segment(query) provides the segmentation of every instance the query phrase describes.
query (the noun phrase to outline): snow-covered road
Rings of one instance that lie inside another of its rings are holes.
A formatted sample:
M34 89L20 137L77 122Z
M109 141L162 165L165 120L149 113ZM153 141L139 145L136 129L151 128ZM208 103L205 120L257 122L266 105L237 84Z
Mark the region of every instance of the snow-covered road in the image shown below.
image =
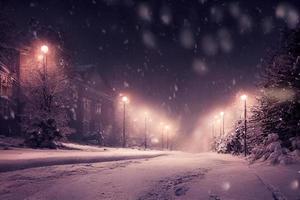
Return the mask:
M276 199L289 199L293 200L300 199L300 165L280 166L265 166L265 164L259 164L249 165L242 159L228 155L220 155L212 153L203 153L195 154L174 152L169 155L165 155L153 158L148 158L97 163L79 164L59 165L27 169L0 173L0 199L29 199L27 200L46 199L53 200L58 199L71 200L88 199L92 200L109 199L114 199L118 200L127 199L131 200L140 199L183 199L194 200L235 199L239 200Z

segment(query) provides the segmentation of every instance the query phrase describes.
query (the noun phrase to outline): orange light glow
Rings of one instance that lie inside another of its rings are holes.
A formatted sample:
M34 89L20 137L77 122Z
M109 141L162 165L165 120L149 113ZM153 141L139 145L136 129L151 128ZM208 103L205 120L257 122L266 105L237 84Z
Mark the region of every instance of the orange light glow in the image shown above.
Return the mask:
M125 103L129 103L129 98L127 96L123 96L122 98L122 102Z
M247 95L243 94L245 95L242 95L241 98L240 96L241 100L245 101L247 99Z
M46 54L47 52L48 54L49 49L47 45L42 45L41 48L42 53Z

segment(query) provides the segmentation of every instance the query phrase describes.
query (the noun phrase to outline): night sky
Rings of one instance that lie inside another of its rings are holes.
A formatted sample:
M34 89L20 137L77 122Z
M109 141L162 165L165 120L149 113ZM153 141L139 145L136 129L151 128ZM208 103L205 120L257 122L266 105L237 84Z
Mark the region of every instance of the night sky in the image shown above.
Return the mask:
M73 55L73 60L76 65L96 64L103 75L118 92L127 91L165 111L175 117L181 115L191 122L199 116L208 112L214 107L229 102L236 92L243 90L250 90L254 87L261 60L267 53L267 49L275 48L279 41L281 30L294 28L298 25L299 17L299 1L276 1L266 0L236 1L204 0L159 0L147 1L119 0L77 0L17 1L3 1L2 8L8 11L10 17L20 29L26 29L29 19L34 18L44 24L59 28L64 34L67 47ZM193 123L188 123L191 128Z

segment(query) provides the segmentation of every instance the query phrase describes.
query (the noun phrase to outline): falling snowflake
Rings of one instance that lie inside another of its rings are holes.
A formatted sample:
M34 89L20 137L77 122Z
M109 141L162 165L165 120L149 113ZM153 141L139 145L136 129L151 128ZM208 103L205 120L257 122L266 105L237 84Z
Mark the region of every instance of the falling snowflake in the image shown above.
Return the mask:
M239 19L239 21L240 33L244 33L249 32L252 30L252 26L253 24L252 19L249 15L245 14L242 14Z
M288 27L292 29L296 28L296 27L299 22L299 14L296 8L295 8L290 4L286 3L282 3L278 5L276 9L276 13L275 13L277 18L282 19L287 23Z
M206 63L201 59L195 59L193 62L193 66L192 66L194 71L199 74L202 75L206 74L208 70L207 67Z
M161 9L160 18L163 24L168 25L171 23L172 19L172 15L171 11L169 7L164 7Z
M230 3L229 6L229 11L231 15L235 18L239 17L241 13L241 10L238 3L234 2L236 3Z
M232 48L233 48L233 44L230 33L227 29L220 29L218 32L218 36L220 48L223 52L227 53L231 52Z
M139 17L143 20L146 21L151 21L152 19L152 13L149 6L146 4L144 3L139 5L137 10L138 12Z
M183 29L180 34L180 39L181 45L185 48L190 49L194 47L195 39L194 41L194 36L191 30L189 29Z
M178 87L175 83L174 88L175 89L173 90L178 91Z
M218 54L217 53L218 49L218 45L215 39L211 35L207 35L202 38L202 42L201 44L202 50L205 54L210 56Z
M130 86L128 82L126 81L124 81L123 84L124 87L127 88Z
M155 37L152 32L148 31L144 31L142 35L142 39L144 44L147 48L152 49L156 48L157 44L156 46L156 41Z

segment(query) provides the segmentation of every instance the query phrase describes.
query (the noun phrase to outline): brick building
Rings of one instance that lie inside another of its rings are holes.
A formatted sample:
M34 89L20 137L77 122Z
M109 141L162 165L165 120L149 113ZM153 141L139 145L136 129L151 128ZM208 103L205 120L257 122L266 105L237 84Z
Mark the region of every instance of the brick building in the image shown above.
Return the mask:
M77 66L75 72L75 76L72 81L73 81L72 88L73 97L75 104L71 110L72 126L77 132L71 136L75 139L83 141L101 143L107 144L111 143L111 138L115 128L114 123L114 96L112 91L107 82L101 77L97 71L96 66L93 65Z
M102 139L101 143L108 144L112 143L114 124L114 95L108 83L104 81L97 71L95 66L91 65L82 66L76 67L70 90L74 101L74 105L70 107L70 112L71 120L70 125L76 132L69 137L78 141L93 142L98 142L97 139ZM0 61L0 134L9 136L21 134L19 120L19 116L21 116L21 106L19 103L19 98L22 93L20 85L31 79L32 70L35 70L36 64L31 62L36 59L36 53L29 48L20 53L20 51L12 48L5 48L6 52L5 57L1 56Z
M19 128L17 116L18 110L18 105L17 101L18 93L18 86L17 81L19 77L19 51L13 48L4 46L6 47L1 46L0 67L0 134L7 135L13 135L19 132Z

